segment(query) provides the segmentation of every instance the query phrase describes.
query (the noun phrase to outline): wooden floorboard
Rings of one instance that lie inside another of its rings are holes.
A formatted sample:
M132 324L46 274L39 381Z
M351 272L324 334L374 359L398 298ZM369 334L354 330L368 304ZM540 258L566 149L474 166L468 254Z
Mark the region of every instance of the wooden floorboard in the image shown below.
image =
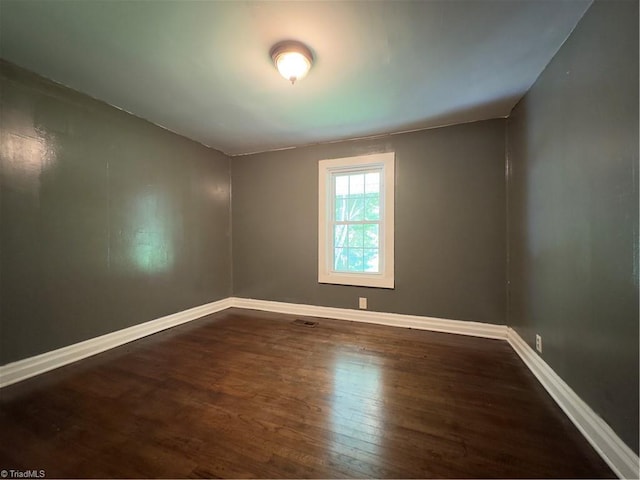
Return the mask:
M505 341L317 318L315 328L292 324L298 316L229 309L0 390L0 469L44 470L49 478L549 478L610 478L615 477Z

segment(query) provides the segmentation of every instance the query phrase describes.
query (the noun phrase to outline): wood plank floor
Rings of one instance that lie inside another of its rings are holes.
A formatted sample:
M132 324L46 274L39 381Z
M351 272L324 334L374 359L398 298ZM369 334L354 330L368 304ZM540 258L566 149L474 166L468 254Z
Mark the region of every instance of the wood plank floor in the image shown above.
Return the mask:
M504 341L322 319L313 327L293 325L294 316L231 309L152 336L1 390L0 441L0 469L44 469L48 478L74 477L337 478L567 478L615 477Z

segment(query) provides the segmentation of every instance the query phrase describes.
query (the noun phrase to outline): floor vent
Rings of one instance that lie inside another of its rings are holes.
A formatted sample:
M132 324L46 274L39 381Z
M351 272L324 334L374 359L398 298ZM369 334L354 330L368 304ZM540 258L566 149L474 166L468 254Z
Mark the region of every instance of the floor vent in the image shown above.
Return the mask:
M292 322L295 325L303 326L308 327L312 327L312 328L318 325L318 323L319 322L300 319L297 319Z

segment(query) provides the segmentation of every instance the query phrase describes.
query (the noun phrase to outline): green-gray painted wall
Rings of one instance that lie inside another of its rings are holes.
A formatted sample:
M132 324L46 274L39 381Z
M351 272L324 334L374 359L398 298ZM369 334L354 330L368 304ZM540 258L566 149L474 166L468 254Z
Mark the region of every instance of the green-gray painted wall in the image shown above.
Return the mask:
M505 120L493 120L366 140L336 143L237 157L232 159L233 259L234 293L240 297L358 309L358 296L367 297L369 310L504 324L506 307L505 152ZM318 230L318 160L352 156L384 151L396 151L395 240L395 290L319 284L317 274Z
M232 158L6 63L0 63L0 220L0 365L232 295L289 302L356 308L359 295L369 297L369 309L511 325L533 346L535 332L543 335L543 358L638 453L638 259L638 2L634 0L595 1L560 51L506 121L494 120L374 139L330 144ZM317 284L317 160L392 150L396 152L396 289L390 290ZM505 189L505 137L507 143L508 183ZM229 200L233 178L233 205Z
M0 268L0 365L28 357L231 295L229 159L222 154L121 111L3 62L0 66L0 110L2 130L0 144Z
M543 359L638 453L639 363L638 196L638 1L595 1L570 37L513 112L509 120L509 271L510 293L508 322L532 346L537 332L543 336Z

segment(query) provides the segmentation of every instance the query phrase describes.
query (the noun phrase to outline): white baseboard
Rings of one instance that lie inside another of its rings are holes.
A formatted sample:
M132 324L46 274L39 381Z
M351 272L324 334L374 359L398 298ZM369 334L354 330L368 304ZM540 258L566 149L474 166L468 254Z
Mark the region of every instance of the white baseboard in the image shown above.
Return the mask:
M505 340L507 335L507 327L503 325L496 325L476 322L444 319L439 318L392 313L387 313L364 310L355 310L331 307L288 303L233 297L231 306L239 308L258 310L280 313L363 322L390 326L425 330Z
M509 328L507 338L508 342L556 402L588 441L616 474L621 478L636 479L640 478L640 459L617 435L610 426L591 409L555 372L513 329Z
M289 314L372 323L398 327L410 328L506 340L516 352L596 451L620 478L639 478L639 458L615 433L533 350L513 329L500 325L409 315L358 310L232 297L232 307Z
M447 320L436 318L353 310L338 308L229 297L218 301L196 307L97 337L5 365L0 366L0 388L4 387L108 350L138 339L228 308L233 307L289 314L330 318L379 324L400 327L429 330L490 338L506 339L507 330L505 326L463 321Z
M501 325L400 314L369 311L230 297L163 317L39 355L5 365L0 367L0 387L4 387L166 329L233 307L288 314L345 320L489 338L507 340L526 365L594 448L620 478L640 478L640 459L615 433L532 349L513 329Z
M231 307L231 298L221 300L192 308L97 337L15 362L0 366L0 388L46 372L144 337L161 331Z

